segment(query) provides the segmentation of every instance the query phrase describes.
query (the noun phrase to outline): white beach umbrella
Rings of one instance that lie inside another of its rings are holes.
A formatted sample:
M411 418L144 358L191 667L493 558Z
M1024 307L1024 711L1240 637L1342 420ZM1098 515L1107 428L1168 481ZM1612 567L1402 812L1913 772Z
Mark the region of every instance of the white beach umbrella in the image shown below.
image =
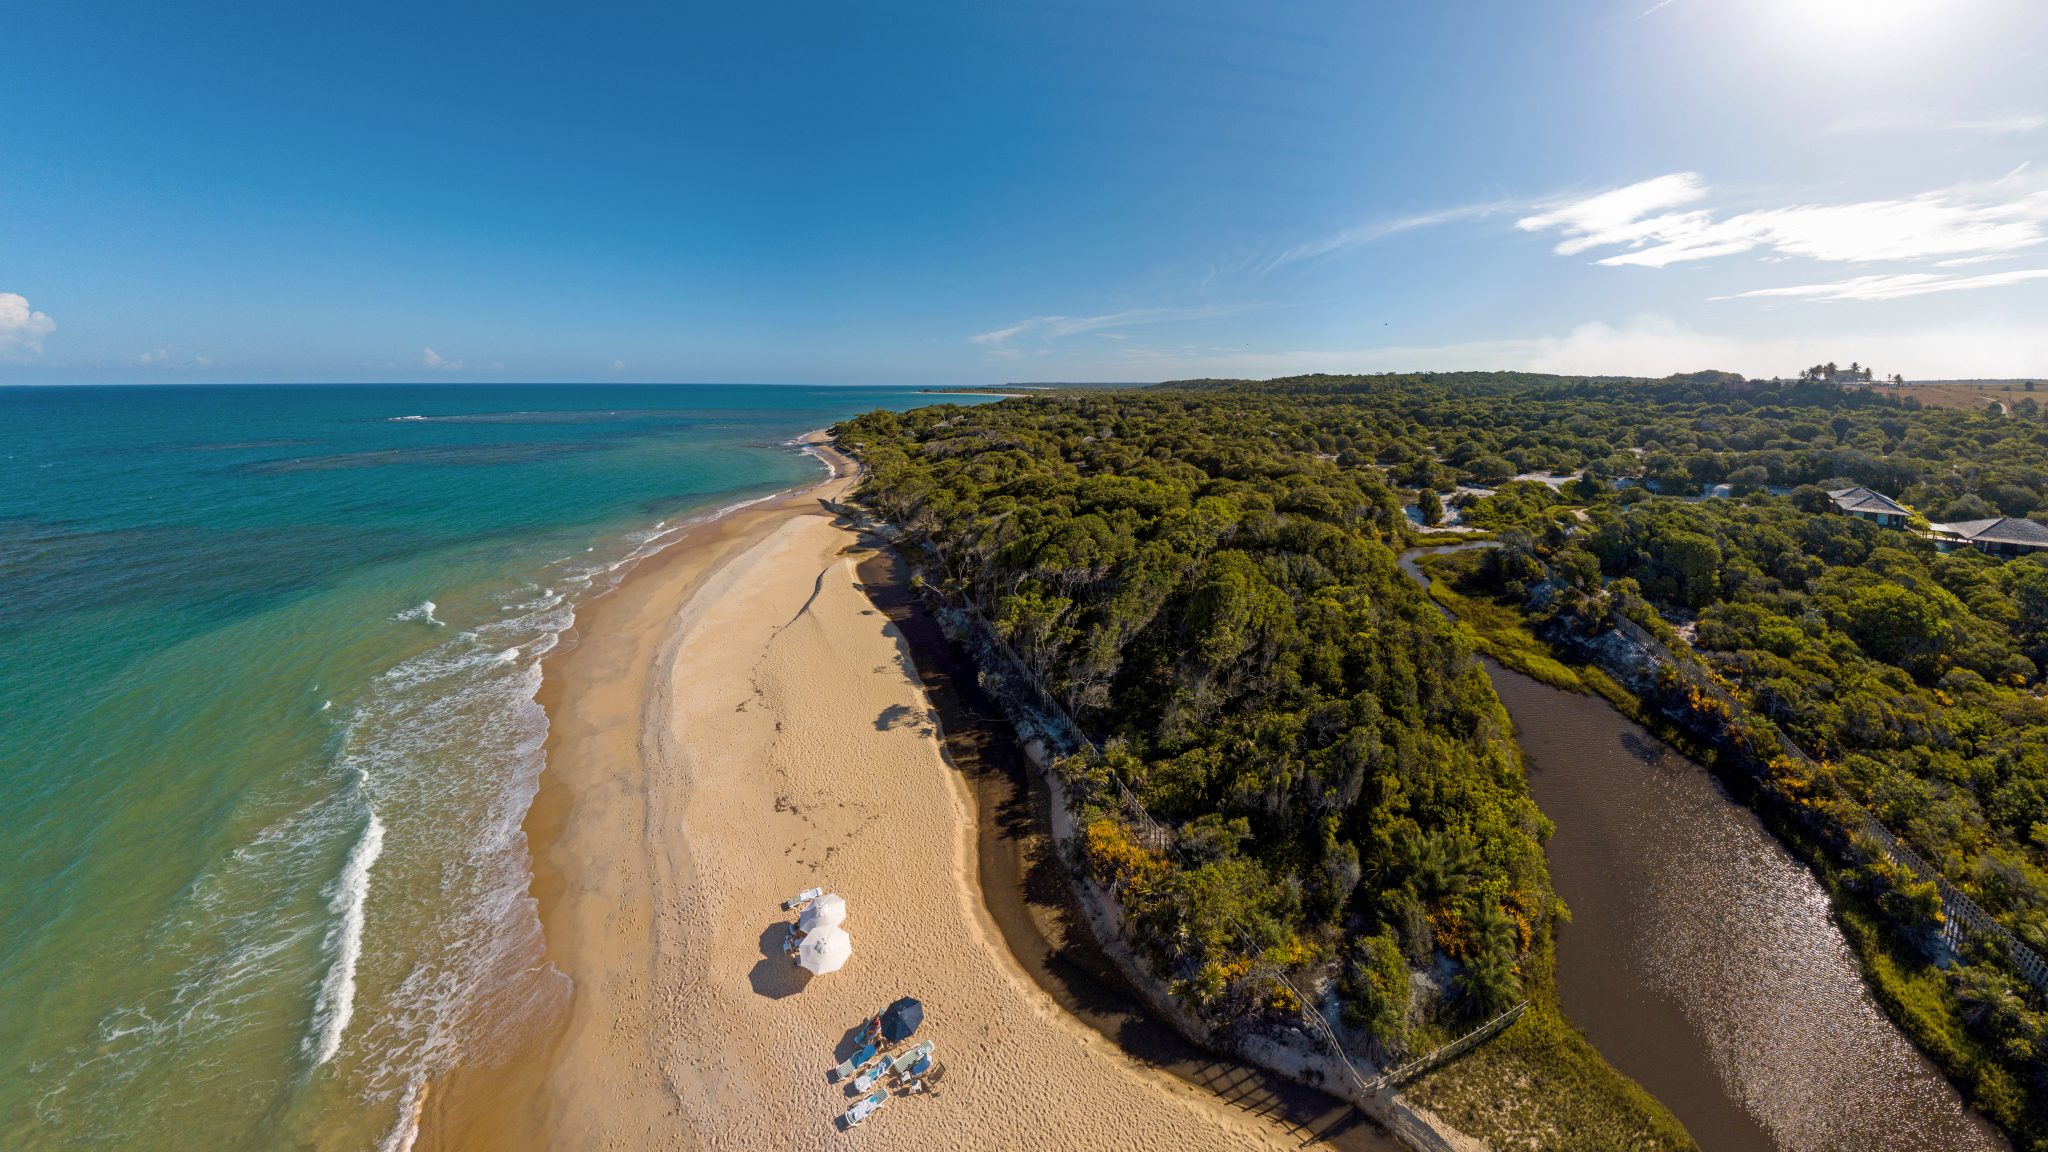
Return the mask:
M801 931L811 932L821 928L830 928L842 923L847 912L844 898L836 894L825 894L816 898L799 916L798 926Z
M827 927L807 935L800 943L797 955L797 964L815 974L824 974L836 971L846 963L851 954L850 938L842 928Z

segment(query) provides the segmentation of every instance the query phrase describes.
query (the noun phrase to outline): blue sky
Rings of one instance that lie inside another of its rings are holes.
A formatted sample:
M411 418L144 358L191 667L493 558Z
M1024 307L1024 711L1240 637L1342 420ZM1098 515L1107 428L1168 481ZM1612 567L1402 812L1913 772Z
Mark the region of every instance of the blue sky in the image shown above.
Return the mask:
M494 5L13 5L0 53L0 381L680 380L949 384L1489 367L1654 374L1714 366L1770 375L1829 358L1912 375L2048 375L2048 6L2033 0L1585 0L1551 3L794 3L578 8Z

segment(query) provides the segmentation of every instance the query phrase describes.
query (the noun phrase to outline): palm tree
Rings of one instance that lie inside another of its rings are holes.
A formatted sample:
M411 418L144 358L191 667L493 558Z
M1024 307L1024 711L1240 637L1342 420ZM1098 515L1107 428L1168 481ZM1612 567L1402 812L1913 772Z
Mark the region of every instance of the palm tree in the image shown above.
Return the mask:
M1982 967L1970 966L1961 969L1956 982L1956 995L1963 1007L1963 1017L1973 1025L1983 1026L1986 1022L2012 1018L2024 1010L2025 1004L2011 982L1995 971Z
M1519 995L1520 989L1514 966L1516 945L1513 925L1490 895L1480 900L1472 925L1478 946L1457 979L1458 990L1476 1013L1489 1015L1505 1008Z
M1452 829L1437 833L1409 839L1406 853L1414 862L1413 876L1418 895L1427 900L1460 894L1471 886L1478 863L1477 846L1469 834Z

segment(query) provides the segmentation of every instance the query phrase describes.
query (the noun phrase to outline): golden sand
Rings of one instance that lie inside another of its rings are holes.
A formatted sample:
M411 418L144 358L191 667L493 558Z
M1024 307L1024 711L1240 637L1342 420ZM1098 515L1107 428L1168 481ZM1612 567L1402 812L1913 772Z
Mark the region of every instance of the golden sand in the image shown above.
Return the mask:
M578 616L578 645L547 665L543 697L553 725L543 791L528 822L551 959L576 981L568 1020L503 1067L463 1071L430 1096L420 1148L1150 1148L1298 1146L1300 1137L1158 1070L1141 1066L1057 1006L1016 963L978 900L971 795L944 759L903 640L859 590L853 568L861 543L820 504L849 487L844 476L796 497L739 512L699 529ZM827 1077L856 1024L902 994L925 1002L925 1038L947 1069L942 1095L899 1097L850 1133L832 1123L854 1098ZM854 956L840 972L810 978L781 955L782 900L816 884L845 896Z

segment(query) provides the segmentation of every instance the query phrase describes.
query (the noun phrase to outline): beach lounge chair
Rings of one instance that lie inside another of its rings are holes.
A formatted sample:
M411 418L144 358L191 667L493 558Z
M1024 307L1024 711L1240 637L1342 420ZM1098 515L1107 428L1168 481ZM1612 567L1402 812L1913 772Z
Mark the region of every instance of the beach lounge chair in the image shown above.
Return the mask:
M926 1041L899 1054L894 1058L892 1066L898 1074L908 1076L914 1074L910 1071L918 1062L927 1061L933 1049L933 1042Z
M877 1048L872 1044L864 1044L844 1061L833 1069L833 1081L845 1081L876 1056Z
M873 1094L862 1099L846 1111L842 1118L843 1128L850 1128L861 1123L887 1102L890 1096L886 1089L877 1089Z
M799 910L823 894L823 888L814 887L806 890L783 902L782 906L784 910Z
M879 1083L898 1063L898 1056L885 1056L853 1080L853 1087L858 1092L865 1092Z

